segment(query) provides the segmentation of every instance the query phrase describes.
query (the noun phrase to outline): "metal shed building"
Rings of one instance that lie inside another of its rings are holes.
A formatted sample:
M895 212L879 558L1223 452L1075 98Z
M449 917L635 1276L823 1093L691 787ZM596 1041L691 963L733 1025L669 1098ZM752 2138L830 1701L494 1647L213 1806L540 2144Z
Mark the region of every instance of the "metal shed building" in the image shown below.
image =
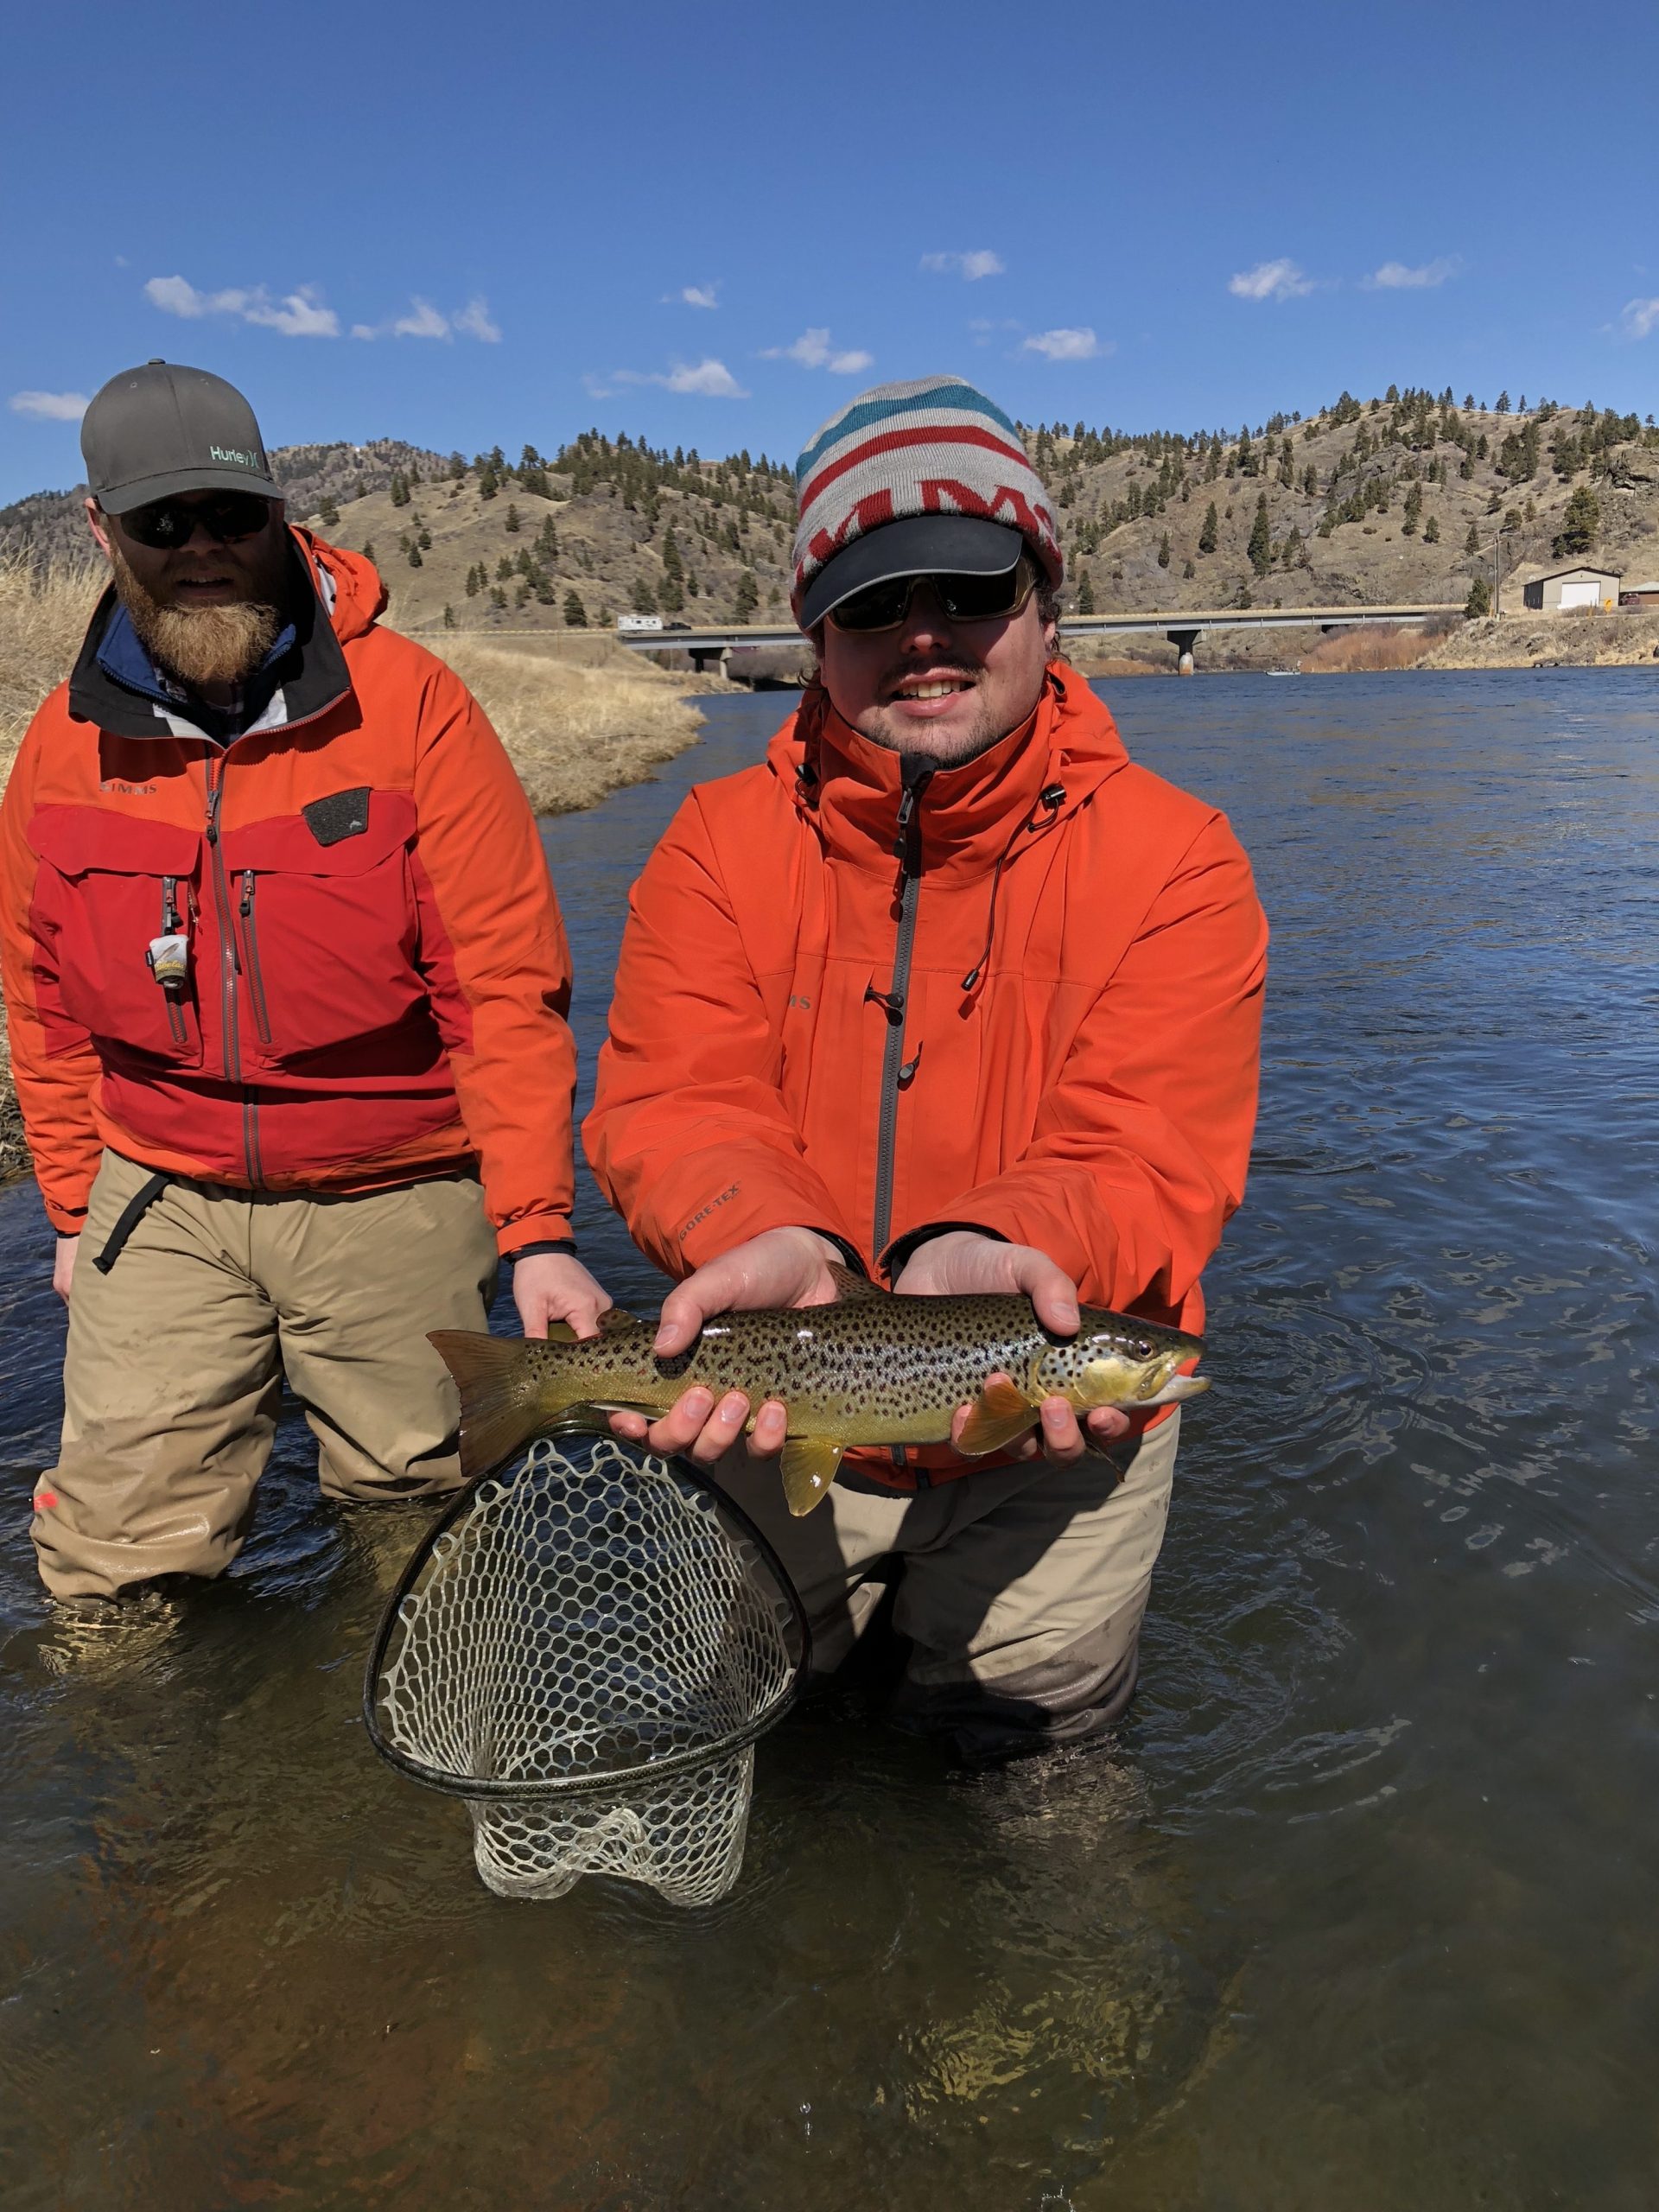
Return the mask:
M1524 584L1524 603L1529 609L1538 611L1568 611L1577 608L1618 607L1622 579L1618 574L1581 565L1551 573Z

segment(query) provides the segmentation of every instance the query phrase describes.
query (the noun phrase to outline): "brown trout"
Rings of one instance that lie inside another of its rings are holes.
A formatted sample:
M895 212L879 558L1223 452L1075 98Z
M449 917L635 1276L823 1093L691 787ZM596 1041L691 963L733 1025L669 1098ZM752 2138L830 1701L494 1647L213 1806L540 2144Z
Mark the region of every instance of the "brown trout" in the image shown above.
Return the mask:
M789 1425L780 1469L789 1511L804 1516L826 1495L847 1448L946 1443L957 1408L971 1406L959 1448L969 1457L996 1452L1032 1427L1043 1398L1061 1395L1076 1409L1151 1408L1186 1399L1207 1389L1207 1380L1179 1371L1202 1354L1202 1339L1121 1313L1084 1306L1075 1338L1051 1336L1023 1295L895 1296L847 1270L834 1268L839 1294L836 1302L799 1309L734 1312L710 1319L694 1347L669 1359L653 1353L656 1325L613 1308L602 1316L599 1337L580 1341L562 1324L543 1342L444 1331L429 1336L461 1390L461 1466L468 1478L503 1464L538 1434L601 1426L612 1410L660 1416L690 1386L745 1393L753 1414L768 1397L785 1405Z

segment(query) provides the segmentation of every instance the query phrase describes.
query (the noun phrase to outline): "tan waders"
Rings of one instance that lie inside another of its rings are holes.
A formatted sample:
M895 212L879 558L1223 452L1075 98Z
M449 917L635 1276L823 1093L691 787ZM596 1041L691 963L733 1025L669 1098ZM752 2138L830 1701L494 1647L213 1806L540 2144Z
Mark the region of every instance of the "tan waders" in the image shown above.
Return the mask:
M249 1529L254 1492L271 1447L283 1371L319 1441L321 1488L332 1497L385 1500L443 1491L459 1486L454 1388L425 1338L429 1328L482 1329L497 1274L497 1247L475 1180L456 1176L352 1197L268 1194L168 1180L142 1212L107 1274L94 1266L124 1212L150 1181L149 1171L108 1152L94 1184L71 1294L60 1461L39 1483L32 1533L46 1586L58 1597L110 1596L162 1573L218 1576L233 1561Z
M845 1661L892 1590L892 1626L909 1646L893 1715L901 1725L950 1738L965 1758L981 1759L1084 1741L1110 1727L1128 1704L1136 1681L1139 1634L1166 1526L1179 1431L1179 1411L1151 1429L1136 1448L1117 1446L1115 1464L1089 1453L1071 1467L1039 1461L976 1472L913 1493L896 1493L854 1478L836 1481L825 1503L799 1520L787 1514L775 1464L753 1462L742 1449L728 1454L715 1472L778 1549L802 1599L812 1629L815 1670L830 1673Z

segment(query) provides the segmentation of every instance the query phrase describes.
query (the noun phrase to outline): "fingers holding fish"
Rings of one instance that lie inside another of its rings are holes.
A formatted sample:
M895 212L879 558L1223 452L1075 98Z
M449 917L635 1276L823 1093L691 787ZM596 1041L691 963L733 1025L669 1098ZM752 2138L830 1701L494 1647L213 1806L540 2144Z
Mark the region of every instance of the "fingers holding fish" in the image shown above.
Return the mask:
M730 1391L717 1399L709 1389L697 1384L684 1392L665 1414L652 1422L639 1413L620 1412L609 1414L612 1433L664 1456L685 1455L699 1465L712 1465L729 1451L743 1433L749 1414L749 1401L742 1392ZM775 1459L781 1452L786 1439L787 1414L780 1402L765 1400L755 1413L747 1440L750 1456L759 1459Z
M659 1357L671 1357L690 1347L709 1319L726 1312L796 1308L833 1302L838 1293L830 1266L841 1261L840 1249L817 1232L804 1228L785 1226L751 1238L697 1269L674 1287L664 1301L653 1350Z
M1037 1248L1010 1243L976 1230L948 1230L918 1247L893 1286L900 1294L955 1295L1018 1294L1029 1298L1040 1324L1059 1336L1075 1335L1081 1323L1077 1286L1058 1265Z

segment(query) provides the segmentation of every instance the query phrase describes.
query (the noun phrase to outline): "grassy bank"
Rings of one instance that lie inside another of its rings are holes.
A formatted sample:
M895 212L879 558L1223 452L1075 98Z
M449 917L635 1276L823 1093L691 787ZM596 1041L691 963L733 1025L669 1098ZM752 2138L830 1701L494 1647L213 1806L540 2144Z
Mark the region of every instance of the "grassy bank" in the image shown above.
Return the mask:
M609 640L596 639L584 665L497 643L453 632L422 640L442 656L478 697L499 733L537 811L563 813L590 806L613 790L639 780L694 741L702 717L680 697L674 678L646 667ZM67 674L104 581L103 569L62 560L39 568L20 555L0 556L0 789L40 699ZM29 1164L10 1078L3 1004L0 1002L0 1179L23 1170Z

